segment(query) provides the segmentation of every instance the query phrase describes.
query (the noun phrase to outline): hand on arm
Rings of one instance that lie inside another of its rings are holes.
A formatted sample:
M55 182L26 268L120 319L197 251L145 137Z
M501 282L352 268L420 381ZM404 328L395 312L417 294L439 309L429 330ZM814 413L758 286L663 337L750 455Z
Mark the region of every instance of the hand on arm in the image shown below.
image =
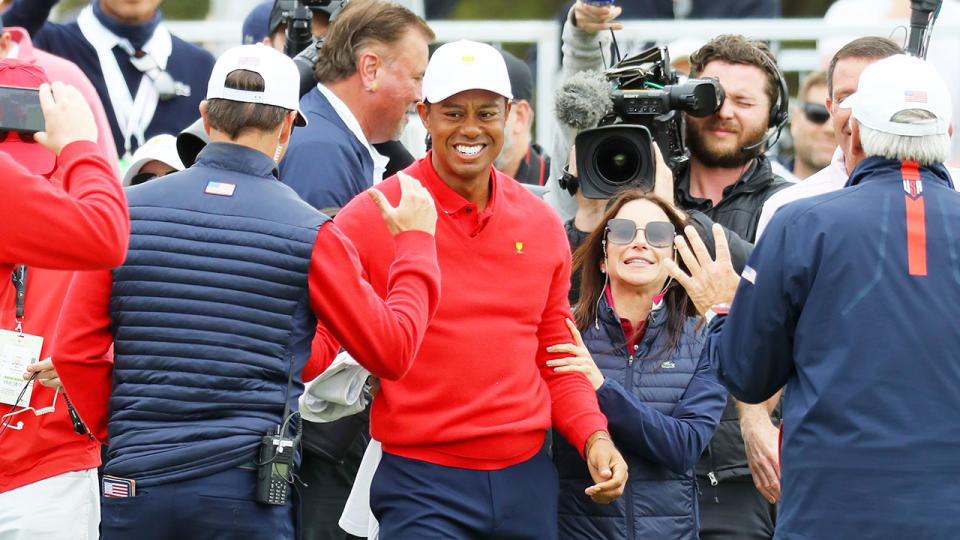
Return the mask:
M619 30L623 28L622 23L612 21L622 13L622 8L611 4L602 6L592 5L581 0L577 0L573 8L576 27L587 32L596 32L609 29Z
M689 241L689 246L682 236L677 236L675 242L678 252L690 273L684 272L674 260L668 259L664 260L664 265L671 276L684 287L699 313L704 314L712 305L732 303L740 278L733 269L730 258L730 254L723 228L718 224L714 224L712 229L717 253L716 261L711 258L707 249L694 228L690 226L685 227L685 233Z
M599 389L604 381L604 377L584 344L580 333L573 321L568 318L565 321L576 344L564 343L547 347L547 351L551 353L565 353L573 356L558 358L547 361L546 365L553 368L555 372L579 372L584 374L595 390Z
M774 425L769 416L772 409L779 399L779 392L766 402L754 405L738 402L736 404L740 417L740 424L748 463L756 487L771 504L776 503L780 498L779 429Z
M607 432L603 431L596 431L587 440L584 451L589 471L595 483L594 485L587 488L585 492L594 502L606 504L611 502L623 494L628 476L626 463L619 451L615 447Z

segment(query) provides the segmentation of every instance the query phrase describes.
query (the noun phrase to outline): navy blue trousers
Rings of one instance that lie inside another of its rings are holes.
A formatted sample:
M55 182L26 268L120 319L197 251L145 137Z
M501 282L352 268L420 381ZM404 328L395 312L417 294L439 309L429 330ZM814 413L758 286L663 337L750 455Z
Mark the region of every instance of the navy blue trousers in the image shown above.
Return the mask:
M256 471L234 468L205 477L141 489L137 488L135 497L123 498L101 497L101 539L179 540L247 540L264 539L293 540L297 537L295 532L296 514L291 496L285 506L272 506L260 504L254 501Z
M447 467L384 453L373 480L370 495L371 508L380 525L381 540L434 539L458 539L549 540L557 538L557 508L558 482L556 468L544 449L527 461L500 470L486 471Z

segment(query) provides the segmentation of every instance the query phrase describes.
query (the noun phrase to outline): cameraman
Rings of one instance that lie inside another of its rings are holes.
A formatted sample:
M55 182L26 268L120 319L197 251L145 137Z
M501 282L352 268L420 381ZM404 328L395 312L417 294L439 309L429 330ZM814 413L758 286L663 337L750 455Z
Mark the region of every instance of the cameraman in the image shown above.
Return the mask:
M722 107L714 114L704 118L687 117L686 136L691 156L689 166L676 172L675 201L685 211L698 210L748 241L754 241L763 201L790 184L771 172L769 160L762 152L769 137L780 127L787 99L780 88L780 73L766 45L749 41L741 36L726 35L715 38L691 55L691 77L717 77L726 94ZM774 532L776 512L774 504L779 498L778 431L771 416L778 400L775 396L763 405L745 405L729 399L721 423L696 470L701 491L701 537L771 538ZM601 50L610 50L610 34L601 30L621 27L614 21L621 9L614 6L593 6L578 0L569 13L563 32L565 74L572 74L572 63L579 69L603 69Z
M299 5L303 5L307 7L310 13L310 33L314 39L319 39L325 34L332 19L341 9L346 0L332 0L322 5L317 5L321 1L283 0L267 0L254 7L244 20L242 28L242 38L243 44L263 43L282 52L286 52L288 21L290 12Z
M29 400L0 403L0 538L61 539L95 540L100 519L97 474L100 461L99 443L76 432L49 356L54 348L54 333L63 297L75 270L106 269L121 264L127 251L129 224L126 201L120 184L95 143L97 136L96 122L80 91L55 81L51 87L44 72L34 64L12 59L0 60L0 85L38 89L46 132L29 136L9 131L0 142L0 214L6 219L0 220L0 341L20 330L30 343L35 335L44 341L31 355L43 360L30 364L17 390L31 388ZM19 374L4 372L5 385ZM3 102L10 113L11 102L4 97ZM17 285L10 279L16 267Z

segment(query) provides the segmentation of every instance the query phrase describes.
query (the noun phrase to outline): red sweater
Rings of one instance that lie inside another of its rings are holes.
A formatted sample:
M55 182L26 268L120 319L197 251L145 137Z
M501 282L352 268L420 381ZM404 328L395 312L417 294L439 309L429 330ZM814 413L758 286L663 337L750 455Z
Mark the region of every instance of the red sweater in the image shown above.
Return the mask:
M317 317L337 340L370 372L384 379L397 378L408 370L430 318L436 310L440 286L433 238L428 233L409 231L391 238L391 250L395 249L398 257L390 272L391 289L384 302L362 277L356 252L348 240L331 221L319 228L308 273L310 305ZM58 347L54 363L62 382L79 414L97 438L106 442L109 398L112 390L113 360L105 355L112 343L109 304L112 286L111 271L77 273L66 300L57 335ZM318 358L314 354L304 369L304 376L321 372L333 360L331 353Z
M77 142L64 149L53 181L27 173L6 154L0 151L0 184L5 195L0 198L0 272L0 327L12 330L15 326L15 290L9 278L14 262L31 265L28 271L23 326L24 332L44 337L40 359L48 358L54 350L54 334L61 306L73 272L42 269L38 266L89 268L117 265L125 256L129 230L125 200L119 183L106 161L95 155L97 148L93 143ZM0 493L66 472L94 468L100 464L99 444L74 432L67 413L66 403L62 394L57 397L54 412L37 416L29 411L10 417L11 423L0 438ZM36 409L51 406L56 391L34 382L30 406ZM23 421L22 429L14 429Z
M490 471L516 464L533 456L543 444L545 432L552 424L576 447L582 450L590 433L606 429L606 421L597 404L595 392L581 373L556 373L544 363L553 357L545 351L546 346L572 341L563 319L571 316L567 296L570 272L570 251L560 219L553 210L517 182L492 168L492 198L482 212L447 186L433 170L430 153L404 171L423 183L438 204L437 247L442 279L441 302L410 371L400 381L384 381L371 409L371 432L389 453L442 465ZM356 245L362 264L377 292L385 294L394 253L388 231L372 201L365 195L355 197L334 219ZM401 193L396 176L377 186L395 206Z

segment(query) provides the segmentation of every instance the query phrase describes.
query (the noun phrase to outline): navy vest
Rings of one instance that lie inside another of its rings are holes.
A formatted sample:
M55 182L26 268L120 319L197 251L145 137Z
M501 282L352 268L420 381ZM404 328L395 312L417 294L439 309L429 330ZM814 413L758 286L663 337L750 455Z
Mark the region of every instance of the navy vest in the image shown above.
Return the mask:
M143 487L205 476L255 460L260 437L281 422L289 370L293 359L293 381L289 404L294 411L302 388L301 371L307 361L317 322L308 301L308 270L318 229L328 218L300 200L293 190L277 181L275 163L262 152L234 144L212 143L205 147L191 168L135 187L127 191L131 217L131 243L125 264L114 270L110 309L115 348L113 389L109 403L107 474L136 479Z

